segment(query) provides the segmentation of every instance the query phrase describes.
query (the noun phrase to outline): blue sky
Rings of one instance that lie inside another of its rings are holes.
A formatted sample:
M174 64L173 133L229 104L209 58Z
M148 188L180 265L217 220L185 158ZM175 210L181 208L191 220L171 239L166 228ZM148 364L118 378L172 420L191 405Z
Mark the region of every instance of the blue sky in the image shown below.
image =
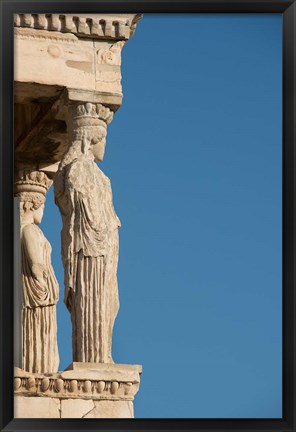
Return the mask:
M122 67L123 103L109 126L105 158L100 167L112 181L115 208L121 220L118 280L121 305L115 326L113 342L113 356L116 363L143 364L143 371L140 389L135 401L135 417L229 417L248 418L281 417L281 168L281 15L151 15L147 15L139 22L135 35L123 48ZM52 260L60 286L60 301L58 307L58 337L62 371L71 361L71 329L69 315L63 303L63 272L60 255L60 216L54 204L52 189L48 195L45 214L41 227L53 246Z

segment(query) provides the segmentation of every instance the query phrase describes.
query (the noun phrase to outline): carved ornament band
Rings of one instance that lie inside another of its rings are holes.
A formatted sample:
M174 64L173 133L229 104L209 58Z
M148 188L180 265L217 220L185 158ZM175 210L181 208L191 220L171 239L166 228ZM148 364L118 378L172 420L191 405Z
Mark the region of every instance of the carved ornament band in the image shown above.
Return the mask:
M94 39L104 39L127 40L135 31L137 22L141 19L142 14L97 14L89 16L87 15L53 14L14 14L14 26L19 27L32 28L38 30L56 31L64 33L72 33L82 37L90 37Z
M128 400L132 401L139 388L139 381L135 382L95 380L79 379L62 379L59 374L52 376L44 375L43 377L32 374L30 377L14 377L14 387L15 395L24 396L34 396L79 399L89 399L98 400L102 399L115 400Z

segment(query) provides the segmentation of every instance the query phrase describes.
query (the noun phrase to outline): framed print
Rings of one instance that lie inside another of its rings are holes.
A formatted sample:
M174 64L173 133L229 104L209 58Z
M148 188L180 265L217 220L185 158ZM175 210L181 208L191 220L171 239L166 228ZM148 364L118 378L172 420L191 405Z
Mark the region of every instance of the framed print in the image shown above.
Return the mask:
M1 174L1 430L102 430L295 431L295 237L294 233L295 105L295 1L234 1L154 2L16 2L1 0L1 95Z

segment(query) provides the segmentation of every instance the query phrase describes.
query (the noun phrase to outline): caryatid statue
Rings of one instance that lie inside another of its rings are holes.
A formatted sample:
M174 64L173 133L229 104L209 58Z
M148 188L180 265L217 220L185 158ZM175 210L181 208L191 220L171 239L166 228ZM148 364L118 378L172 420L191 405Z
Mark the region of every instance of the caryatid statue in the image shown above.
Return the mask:
M62 256L65 273L65 303L71 314L72 330L73 362L84 362L113 363L111 352L113 326L119 308L117 278L118 248L118 229L120 222L114 210L110 180L98 167L96 163L102 161L105 149L107 124L111 122L113 115L112 111L100 104L86 103L77 103L69 106L67 125L70 138L70 144L62 159L54 179L55 200L60 210L63 222L62 235Z
M44 209L45 196L52 182L44 172L23 170L18 172L15 184L15 192L20 200L20 213L21 231L20 235L21 247L22 293L22 369L36 373L44 373L57 372L59 364L59 358L57 340L56 306L59 295L59 288L51 262L51 246L41 230L37 225L41 223Z

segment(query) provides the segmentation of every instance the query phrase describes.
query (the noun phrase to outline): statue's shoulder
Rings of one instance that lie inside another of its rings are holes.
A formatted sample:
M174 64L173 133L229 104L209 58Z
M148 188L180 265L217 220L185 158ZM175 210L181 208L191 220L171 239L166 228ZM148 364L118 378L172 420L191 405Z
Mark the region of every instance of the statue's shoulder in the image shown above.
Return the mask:
M22 233L27 233L38 232L39 230L39 229L35 223L29 223L21 226Z
M110 185L111 183L109 177L97 166L96 165L97 171L97 177L101 179L101 181L102 181L107 184Z
M73 190L82 194L82 196L86 196L90 195L93 190L95 185L99 183L98 178L98 170L97 166L93 161L83 155L82 157L78 158L70 164L69 164L65 173L65 189L70 191Z
M35 224L34 223L30 223L21 227L21 234L22 238L31 240L30 239L38 237L38 238L43 237L43 234L39 227Z
M84 178L89 177L87 176L92 175L96 168L96 166L93 161L83 156L81 156L73 161L73 162L66 167L66 176L69 178L77 179Z

